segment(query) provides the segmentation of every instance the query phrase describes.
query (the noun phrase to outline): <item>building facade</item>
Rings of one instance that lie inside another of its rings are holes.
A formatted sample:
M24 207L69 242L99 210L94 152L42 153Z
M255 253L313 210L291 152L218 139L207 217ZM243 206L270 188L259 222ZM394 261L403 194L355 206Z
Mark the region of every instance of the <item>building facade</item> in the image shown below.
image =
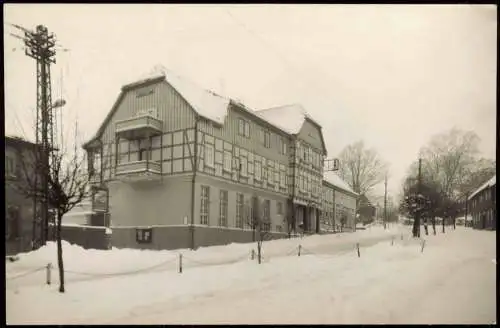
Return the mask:
M193 248L231 242L250 242L255 238L252 221L257 216L262 217L263 227L274 237L284 237L290 231L318 233L322 201L323 161L326 155L326 149L320 125L311 118L299 104L255 111L238 102L203 89L167 70L161 70L142 80L123 86L118 99L96 134L84 147L89 157L89 169L98 172L95 185L105 186L109 197L110 225L113 229L112 242L115 247L173 248Z
M34 158L35 144L20 138L6 136L5 139L5 230L6 255L11 255L32 250L32 241L36 233L41 233L41 222L34 222L34 201L26 196L25 191L28 187L25 177L26 174L34 173L34 166L29 163L21 164L21 160L29 161L30 158Z
M496 222L497 218L496 213L496 175L486 182L468 197L468 203L470 207L470 213L472 217L472 224L474 229L481 229L496 230Z
M332 230L337 232L342 231L354 231L356 224L356 207L358 196L353 190L334 172L329 171L324 173L323 188L323 201L322 222L325 227L325 230Z

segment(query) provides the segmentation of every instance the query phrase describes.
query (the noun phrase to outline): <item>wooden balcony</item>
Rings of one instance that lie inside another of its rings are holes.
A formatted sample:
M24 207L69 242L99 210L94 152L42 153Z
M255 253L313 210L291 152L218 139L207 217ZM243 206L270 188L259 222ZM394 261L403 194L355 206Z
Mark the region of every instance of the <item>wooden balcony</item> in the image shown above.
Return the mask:
M137 161L118 164L116 168L116 177L121 180L134 182L135 181L139 182L142 181L157 181L161 179L161 163L156 161L148 160L141 161Z
M162 121L150 115L143 115L123 120L117 121L115 127L115 132L117 136L125 138L130 140L135 139L146 138L146 137L158 135L162 133Z

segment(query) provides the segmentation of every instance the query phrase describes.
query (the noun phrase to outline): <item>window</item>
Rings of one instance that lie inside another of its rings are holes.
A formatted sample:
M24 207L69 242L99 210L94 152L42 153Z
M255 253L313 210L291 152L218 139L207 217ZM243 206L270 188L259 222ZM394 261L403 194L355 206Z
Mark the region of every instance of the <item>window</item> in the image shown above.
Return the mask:
M139 156L138 161L144 161L151 160L151 155L152 155L150 150L145 148L141 148L139 151ZM96 170L100 171L100 168ZM97 164L95 165L101 165L99 164L95 163ZM98 158L97 156L96 159Z
M248 167L248 163L247 158L243 157L240 160L240 174L243 176L247 176Z
M279 148L280 154L286 155L287 151L287 144L286 139L282 138L283 137L278 137Z
M281 202L277 202L277 213L278 215L282 215L283 213L283 204Z
M285 172L281 171L283 172L280 172L280 186L282 187L286 187L286 177L285 179L286 175Z
M263 136L264 134L264 139L263 141L264 145L266 148L270 148L271 146L271 141L270 143L271 135L269 131L264 131Z
M6 156L5 165L5 167L7 175L14 176L16 176L16 165L15 158L12 156Z
M220 209L219 226L222 226L227 227L228 204L228 191L224 190L220 190Z
M152 228L140 228L136 229L136 241L143 244L146 243L151 243L152 241Z
M262 180L262 166L260 162L258 161L256 161L255 164L255 179L258 180Z
M205 151L204 164L211 167L214 167L214 146L212 145L206 144L205 147Z
M249 122L241 118L239 119L238 128L238 133L241 137L242 136L249 138L250 134L250 126Z
M264 200L263 212L263 216L265 222L266 221L270 219L270 200Z
M240 193L238 193L236 199L236 227L242 229L243 227L243 220L244 200L244 195Z
M225 171L231 172L232 158L231 152L227 151L224 151L224 162L223 167Z
M268 184L272 184L273 186L274 182L274 171L272 167L269 167L268 169L267 178Z
M200 223L206 225L208 225L209 221L209 187L207 186L201 186L201 200L200 219Z
M278 171L276 170L274 173L274 183L277 185L279 185L280 181L280 175Z

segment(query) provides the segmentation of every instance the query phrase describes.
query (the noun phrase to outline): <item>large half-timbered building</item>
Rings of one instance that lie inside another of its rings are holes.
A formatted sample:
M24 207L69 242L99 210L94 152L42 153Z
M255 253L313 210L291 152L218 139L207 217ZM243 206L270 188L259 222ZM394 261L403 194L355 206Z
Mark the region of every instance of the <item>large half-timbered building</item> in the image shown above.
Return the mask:
M146 78L124 86L116 102L93 138L84 145L89 159L89 169L99 172L92 183L103 187L109 194L110 225L113 229L112 245L120 247L176 248L205 246L233 242L251 242L254 237L252 221L257 215L264 221L263 228L275 237L284 237L289 230L304 232L318 232L322 205L323 162L326 155L326 149L320 125L310 117L299 104L255 111L238 102L204 89L168 70L163 69Z

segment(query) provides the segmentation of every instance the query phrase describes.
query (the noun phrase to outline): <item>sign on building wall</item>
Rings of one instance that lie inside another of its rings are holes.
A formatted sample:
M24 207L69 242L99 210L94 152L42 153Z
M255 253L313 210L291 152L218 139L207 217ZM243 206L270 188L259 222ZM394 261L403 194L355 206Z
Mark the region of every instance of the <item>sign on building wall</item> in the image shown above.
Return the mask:
M150 243L152 242L153 232L152 228L137 228L136 231L136 241L139 243Z
M94 211L103 212L107 212L108 210L108 191L105 189L95 189L94 194L93 192L92 209Z

